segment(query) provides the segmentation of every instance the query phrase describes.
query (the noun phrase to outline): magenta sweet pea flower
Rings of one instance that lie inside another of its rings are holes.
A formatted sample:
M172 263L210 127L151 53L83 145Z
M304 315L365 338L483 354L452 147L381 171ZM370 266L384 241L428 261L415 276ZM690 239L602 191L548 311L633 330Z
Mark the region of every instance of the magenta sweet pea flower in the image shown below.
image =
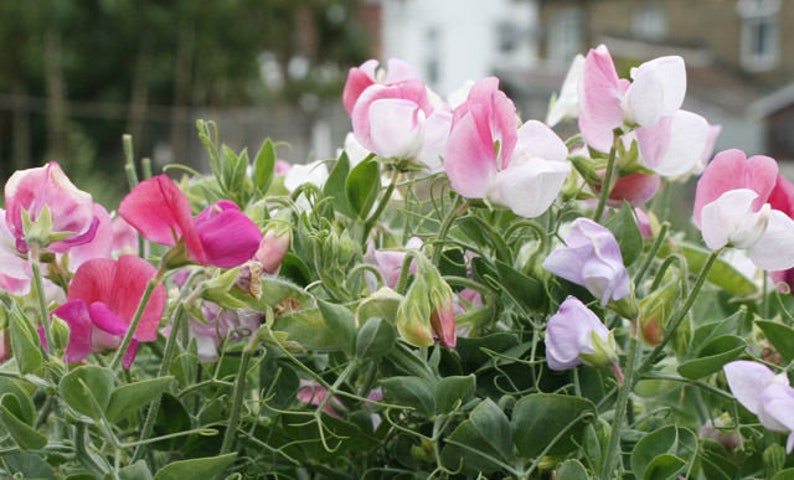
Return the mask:
M86 262L78 269L69 287L67 302L53 312L53 316L58 316L70 326L69 342L66 348L64 360L69 363L79 362L91 353L112 351L118 348L135 314L148 282L157 275L157 270L143 259L126 254L117 260L105 259L93 259ZM159 285L154 290L145 308L140 322L133 336L133 340L123 357L122 366L129 368L135 357L139 342L149 342L157 340L157 329L165 306L166 292L163 286Z
M358 67L354 67L349 70L343 93L343 104L348 113L352 113L354 107L358 99L367 88L376 84L391 85L410 80L420 80L420 76L414 67L406 62L399 59L391 58L384 69L377 60L370 59Z
M569 233L563 237L565 244L558 247L548 255L543 264L545 269L567 280L585 287L597 298L602 306L629 296L632 292L631 282L623 261L617 241L609 229L587 218L581 217L572 222Z
M50 210L52 222L50 234L69 234L66 238L48 243L47 248L51 252L62 253L67 251L73 246L83 244L94 238L98 221L95 216L92 195L78 189L68 178L57 162L51 162L42 167L16 171L8 180L5 186L6 220L8 228L16 240L16 248L22 253L27 253L28 249L23 229L22 210L26 211L31 221L36 222L45 206Z
M726 364L723 369L731 391L739 403L752 413L756 414L761 424L769 430L788 434L785 452L790 453L794 448L794 391L791 387L786 372L776 374L766 366L752 361L740 360Z
M547 324L545 342L547 363L550 369L559 371L569 369L584 363L594 367L617 366L617 354L615 350L614 340L610 332L597 316L575 297L569 296L560 306L557 313L551 316ZM620 369L615 369L616 374Z
M700 227L704 241L709 248L715 251L727 246L746 250L749 257L757 267L767 270L783 270L794 267L794 221L785 213L772 207L769 200L779 178L777 163L771 158L759 155L748 158L740 150L728 150L718 154L706 169L697 186L694 210L694 222Z
M571 168L567 160L567 149L562 141L549 127L538 121L529 121L520 127L513 102L498 87L498 79L491 77L482 80L473 85L465 102L455 110L444 158L443 164L453 189L462 196L473 199L486 199L498 205L506 206L519 216L534 218L545 212L557 197Z
M169 177L163 174L141 182L135 186L120 204L119 209L120 216L137 230L148 240L172 247L181 241L186 246L188 260L205 265L212 265L224 268L237 266L252 258L258 247L262 237L261 231L233 202L222 200L209 206L194 219L187 197Z

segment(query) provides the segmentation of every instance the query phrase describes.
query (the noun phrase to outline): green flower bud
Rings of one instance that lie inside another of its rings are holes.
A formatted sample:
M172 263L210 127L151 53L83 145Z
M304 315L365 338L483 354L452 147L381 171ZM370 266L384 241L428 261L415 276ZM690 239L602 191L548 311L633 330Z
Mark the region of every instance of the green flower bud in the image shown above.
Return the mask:
M62 352L64 352L69 342L70 334L70 328L67 322L53 314L51 322L51 332L54 345L50 346L50 350L54 356L59 357Z
M655 346L660 343L668 322L670 318L677 308L680 300L681 292L679 284L675 281L671 281L662 287L650 293L640 301L640 316L639 320L640 330L639 334L644 341L651 346Z
M764 465L764 469L766 474L766 478L771 478L783 469L786 461L786 452L783 446L774 443L765 449L762 455Z

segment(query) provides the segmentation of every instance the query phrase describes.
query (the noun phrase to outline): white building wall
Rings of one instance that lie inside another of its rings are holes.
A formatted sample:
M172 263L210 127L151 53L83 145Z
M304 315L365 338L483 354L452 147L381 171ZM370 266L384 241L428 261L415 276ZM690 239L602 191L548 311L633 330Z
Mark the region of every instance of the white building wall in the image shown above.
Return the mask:
M414 65L428 84L440 94L446 95L458 88L467 80L476 80L492 74L498 69L516 67L527 67L537 60L538 14L535 0L382 0L382 42L384 59L392 57L400 58ZM504 48L511 38L514 48Z

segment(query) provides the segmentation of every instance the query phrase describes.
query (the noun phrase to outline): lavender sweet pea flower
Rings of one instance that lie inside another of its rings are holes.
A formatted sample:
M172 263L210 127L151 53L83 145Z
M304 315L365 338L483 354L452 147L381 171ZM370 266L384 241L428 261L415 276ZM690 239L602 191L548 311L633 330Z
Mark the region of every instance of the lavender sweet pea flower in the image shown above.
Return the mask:
M564 238L565 245L557 248L544 260L543 267L554 274L567 280L585 287L597 298L603 307L611 301L617 301L632 294L631 283L621 255L617 241L609 230L601 225L582 216L573 222L569 233Z
M549 319L547 326L545 343L547 363L550 369L559 371L569 369L583 363L593 366L604 366L616 364L616 355L614 349L614 343L607 328L594 313L575 297L569 296L560 306L558 312Z
M739 402L752 413L757 415L760 423L769 430L788 434L786 452L790 454L794 447L794 389L790 386L786 373L776 374L766 366L756 362L740 360L728 363L723 368L731 391Z

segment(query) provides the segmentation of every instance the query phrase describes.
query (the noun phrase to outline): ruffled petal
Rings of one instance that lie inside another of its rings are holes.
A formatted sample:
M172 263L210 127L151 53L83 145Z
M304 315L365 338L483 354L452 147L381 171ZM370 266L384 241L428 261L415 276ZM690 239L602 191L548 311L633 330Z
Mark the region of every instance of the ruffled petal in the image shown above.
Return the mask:
M784 270L794 267L794 221L784 213L777 210L772 210L769 215L767 228L757 241L748 249L748 255L756 266L765 270Z
M753 413L758 413L761 403L762 393L766 387L770 385L775 379L775 375L770 369L763 365L752 361L739 360L724 365L723 369L731 391L736 399L748 410Z

